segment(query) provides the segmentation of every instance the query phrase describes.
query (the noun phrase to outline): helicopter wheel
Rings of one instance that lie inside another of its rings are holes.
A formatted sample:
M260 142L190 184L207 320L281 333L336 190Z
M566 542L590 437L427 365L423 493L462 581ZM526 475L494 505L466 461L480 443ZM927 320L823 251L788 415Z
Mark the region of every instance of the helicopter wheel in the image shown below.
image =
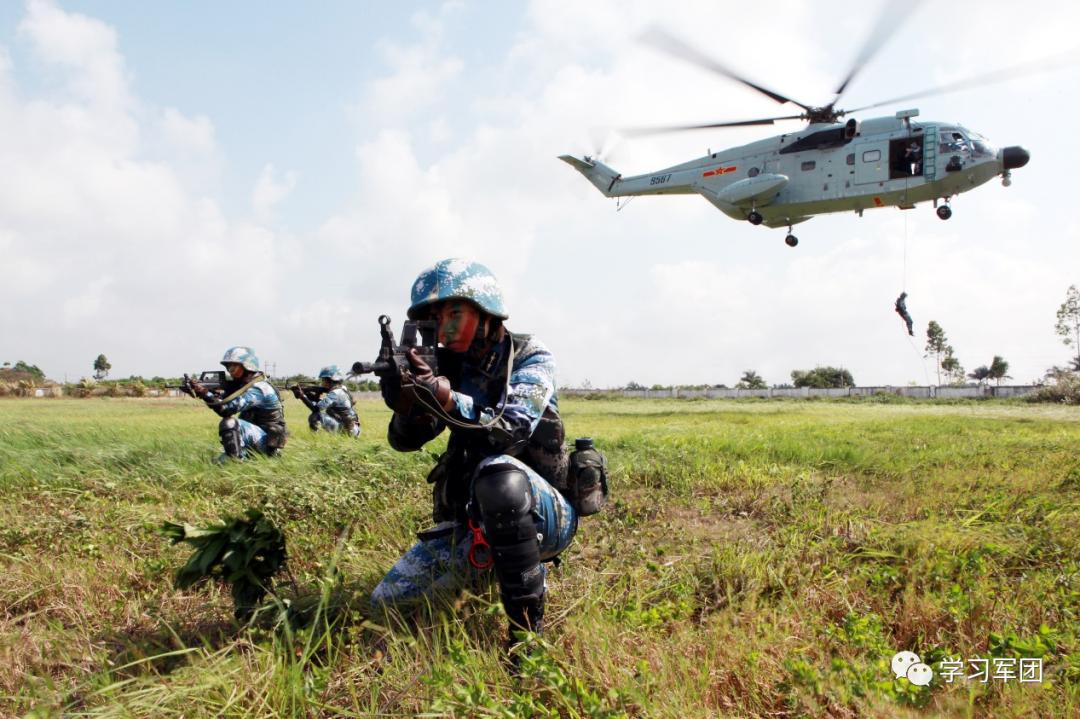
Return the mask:
M785 237L785 243L790 247L795 247L798 243L798 239L794 235L790 234Z
M943 205L938 207L936 211L937 216L942 220L946 220L950 219L953 214L951 208L947 205Z
M761 224L763 221L763 216L755 211L752 211L747 217L747 219L751 224L756 226Z

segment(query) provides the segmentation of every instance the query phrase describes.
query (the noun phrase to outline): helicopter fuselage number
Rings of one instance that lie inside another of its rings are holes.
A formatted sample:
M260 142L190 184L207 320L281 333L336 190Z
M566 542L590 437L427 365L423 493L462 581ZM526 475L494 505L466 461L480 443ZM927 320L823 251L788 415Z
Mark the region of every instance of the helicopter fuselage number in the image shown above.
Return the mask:
M658 185L663 184L669 181L673 174L665 174L661 175L653 176L650 181L650 185Z

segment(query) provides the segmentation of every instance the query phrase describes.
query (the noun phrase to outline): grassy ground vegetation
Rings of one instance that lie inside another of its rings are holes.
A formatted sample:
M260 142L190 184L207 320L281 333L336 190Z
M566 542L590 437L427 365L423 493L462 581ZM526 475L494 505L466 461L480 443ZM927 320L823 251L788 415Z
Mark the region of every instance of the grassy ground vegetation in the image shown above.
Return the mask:
M382 575L428 523L430 451L399 455L384 444L388 411L377 401L359 403L365 434L358 440L309 433L300 403L285 401L293 436L282 457L211 466L219 451L215 415L191 399L0 399L0 716L44 717L615 716L655 717L1076 716L1080 713L1080 408L1004 401L919 402L889 397L842 400L566 400L562 407L570 435L596 437L612 468L613 501L603 513L584 520L563 564L549 573L548 632L516 679L504 663L502 611L490 583L435 602L410 617L371 617L365 600ZM172 579L191 551L155 533L163 521L207 523L250 506L260 507L287 534L290 572L277 587L290 620L237 624L228 588L209 584L178 592ZM942 679L942 660L1041 658L1043 681ZM900 650L914 651L939 673L927 688L893 677L888 662Z

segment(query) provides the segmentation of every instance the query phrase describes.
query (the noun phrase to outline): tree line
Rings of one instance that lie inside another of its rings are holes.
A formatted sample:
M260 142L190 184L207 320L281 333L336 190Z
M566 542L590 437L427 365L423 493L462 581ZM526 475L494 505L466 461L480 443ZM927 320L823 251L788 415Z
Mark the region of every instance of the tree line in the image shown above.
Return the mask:
M977 367L967 375L941 325L932 319L927 326L926 358L934 360L938 386L942 385L942 372L949 384L963 385L966 378L982 385L994 380L999 387L1002 379L1010 379L1008 362L1001 355L994 355L990 363ZM1047 370L1046 376L1055 381L1072 372L1080 372L1080 290L1072 284L1056 314L1055 332L1066 346L1076 348L1077 354L1066 367L1054 366ZM790 383L773 384L772 388L839 388L856 386L852 373L843 367L819 366L811 370L792 370ZM20 360L13 364L5 361L0 369L0 381L11 382L17 381L46 382L45 373L38 367ZM131 376L126 381L128 385L145 388L163 388L169 384L179 384L181 378ZM754 370L746 370L734 387L741 389L769 389L769 384ZM93 377L98 382L105 381L112 366L104 354L99 354L93 363ZM353 391L378 391L378 383L374 381L352 382L347 380L346 387ZM317 384L318 380L301 373L284 378L286 384ZM660 384L649 388L632 381L623 389L636 390L671 388ZM726 384L678 386L687 389L728 388ZM593 389L587 379L580 389ZM125 380L116 380L117 387Z

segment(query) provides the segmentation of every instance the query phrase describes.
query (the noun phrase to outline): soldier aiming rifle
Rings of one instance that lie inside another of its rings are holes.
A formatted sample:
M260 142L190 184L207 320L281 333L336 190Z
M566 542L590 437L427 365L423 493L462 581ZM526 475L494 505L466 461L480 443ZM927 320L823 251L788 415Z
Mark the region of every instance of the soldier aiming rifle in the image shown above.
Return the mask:
M277 456L285 445L289 434L284 417L280 396L259 369L259 360L250 347L233 347L226 352L221 362L226 372L204 372L199 380L192 379L186 375L182 388L194 397L201 399L222 418L218 428L224 452L217 460L219 464L230 458L239 460L245 458L249 450L268 456ZM208 374L216 381L203 383L202 378L209 379ZM227 376L220 384L215 380Z
M361 427L351 395L344 387L342 373L335 364L320 369L319 377L321 381L321 386L302 386L298 384L290 388L296 398L300 400L311 412L309 416L309 425L312 431L322 430L346 434L352 437L360 437Z
M511 629L543 632L547 562L564 552L576 532L578 517L597 510L602 500L584 511L567 478L571 462L558 409L554 357L535 336L510 334L502 324L508 318L498 281L486 266L452 258L427 269L412 285L412 300L401 345L395 344L387 316L379 317L384 342L376 363L355 363L353 373L376 372L385 404L394 412L388 431L389 444L400 452L416 452L447 428L451 434L446 449L427 478L433 486L433 528L418 535L419 542L406 552L371 593L375 609L430 597L437 592L459 590L470 577L495 575ZM594 468L607 468L591 446L581 456L595 459Z

